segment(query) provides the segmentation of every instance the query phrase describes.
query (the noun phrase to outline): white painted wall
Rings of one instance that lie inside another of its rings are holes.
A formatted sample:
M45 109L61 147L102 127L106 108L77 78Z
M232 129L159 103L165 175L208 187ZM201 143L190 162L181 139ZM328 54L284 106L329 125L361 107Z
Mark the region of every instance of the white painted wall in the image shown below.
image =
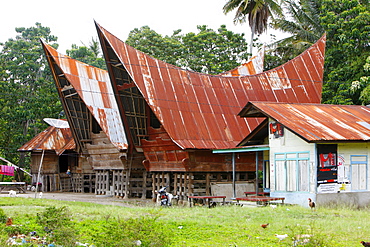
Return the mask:
M316 182L317 172L316 143L308 143L284 127L284 136L277 138L269 131L269 144L270 148L269 155L271 172L270 180L271 178L271 196L284 197L286 198L285 202L304 206L308 206L307 198L312 198L314 201L319 200L323 200L322 203L326 203L323 198L337 198L339 204L341 198L347 198L345 197L340 197L335 193L320 194L317 198L317 180ZM294 191L290 192L277 191L275 183L275 153L300 153L302 152L309 152L309 192ZM367 191L370 191L370 167L369 163L370 157L370 143L338 143L338 157L341 156L344 158L344 166L348 174L350 171L350 161L351 155L366 155L367 157L366 171L367 183ZM357 193L352 191L350 183L348 185L344 186L340 192L345 192ZM270 119L269 123L275 122Z
M351 179L350 175L351 169L351 156L356 155L363 155L367 156L367 167L366 171L367 183L367 191L369 191L370 189L370 183L369 185L370 177L369 167L370 149L370 144L368 143L342 143L338 144L338 156L342 156L344 159L344 165L346 172L349 176L348 179L350 180ZM354 191L351 185L347 185L344 189L342 192Z
M272 135L269 129L270 162L271 166L271 192L275 191L275 172L274 168L275 164L275 153L282 153L305 152L309 152L309 169L310 179L309 181L310 185L309 193L316 193L316 162L315 153L316 153L315 149L316 145L312 143L308 143L296 135L288 129L284 128L284 136L279 138L275 138L273 134ZM273 122L270 118L269 123Z

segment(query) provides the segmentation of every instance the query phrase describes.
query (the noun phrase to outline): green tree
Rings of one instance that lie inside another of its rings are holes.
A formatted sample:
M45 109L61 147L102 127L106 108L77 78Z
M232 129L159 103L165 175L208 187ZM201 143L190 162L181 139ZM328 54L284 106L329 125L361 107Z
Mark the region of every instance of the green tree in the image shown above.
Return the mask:
M355 98L356 97L360 99L361 104L366 105L370 104L370 75L368 76L362 76L359 80L352 82L351 90ZM366 62L364 66L364 70L368 73L370 72L370 56L366 58Z
M243 34L236 34L226 29L226 26L222 25L217 31L208 28L204 25L202 26L198 26L198 33L188 33L182 37L182 42L185 46L185 50L180 64L182 67L189 68L196 71L212 74L217 74L235 68L243 61L247 60L248 56L247 47Z
M363 68L366 59L370 54L369 46L370 42L370 21L369 2L356 0L302 0L298 2L291 0L285 5L287 9L288 18L282 18L276 19L272 22L273 27L288 33L292 34L290 37L276 42L277 47L266 57L271 64L278 65L276 57L281 58L281 64L297 55L304 50L316 40L326 31L327 36L325 62L323 96L322 103L339 104L360 104L359 95L355 93L351 88L352 82L365 75Z
M359 100L358 95L351 93L351 88L352 82L366 75L363 69L366 59L370 54L370 7L368 1L348 0L320 0L320 16L321 24L327 33L327 44L325 62L325 71L324 78L325 82L323 92L323 103L340 104L361 104L361 100Z
M297 56L317 41L325 32L324 28L320 24L320 19L319 6L317 0L302 0L298 3L294 0L289 0L284 2L283 7L285 10L286 15L282 18L275 18L270 25L275 29L292 35L277 41L269 46L274 49L270 52L277 56L281 59L280 65Z
M166 62L170 64L179 66L179 60L182 56L184 48L181 42L181 30L175 30L171 36L163 36L159 34L153 30L148 26L144 26L140 28L136 28L130 32L128 37L126 43L139 50L158 59Z
M72 45L71 49L66 51L67 55L75 59L85 63L102 69L106 69L106 65L100 49L100 45L99 41L93 38L92 38L89 44L88 45L78 46L76 44L72 44Z
M247 59L248 55L247 50L247 44L244 38L244 34L237 34L230 31L223 25L216 31L204 25L198 27L198 33L191 32L186 34L181 34L181 30L177 30L170 36L163 36L152 30L147 26L131 31L126 43L158 59L177 66L199 72L213 74L217 74L234 68Z
M40 41L41 38L50 43L57 49L57 37L51 35L49 27L43 27L40 23L36 23L34 27L26 28L16 28L17 35L15 39L10 38L5 43L1 44L2 48L0 55L0 74L1 78L0 85L0 112L1 116L0 125L0 153L13 163L17 163L19 155L17 149L37 134L47 126L42 119L46 117L57 117L62 108L56 92L55 85L47 66L45 56ZM24 156L21 156L20 162L20 166L23 167L23 160Z
M282 14L282 10L280 6L276 1L272 0L228 0L228 2L224 5L223 10L225 14L236 10L236 13L234 17L234 23L245 23L248 16L248 22L251 29L250 52L251 55L252 53L253 42L255 34L259 35L263 33L267 29L268 25L268 21L269 17L273 16L273 13L280 16Z

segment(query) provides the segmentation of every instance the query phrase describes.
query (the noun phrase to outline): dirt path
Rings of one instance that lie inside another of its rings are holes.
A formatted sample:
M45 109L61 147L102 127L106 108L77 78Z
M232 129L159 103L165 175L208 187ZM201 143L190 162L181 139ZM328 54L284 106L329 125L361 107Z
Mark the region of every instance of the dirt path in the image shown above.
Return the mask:
M143 206L155 206L151 199L141 199L137 198L123 199L110 196L98 195L87 193L79 193L61 192L59 193L43 192L40 199L49 199L67 201L72 201L87 202L101 204L105 205L122 206L128 207ZM16 197L33 198L40 198L40 193L29 192L25 193L17 193ZM9 197L9 193L0 193L0 197Z

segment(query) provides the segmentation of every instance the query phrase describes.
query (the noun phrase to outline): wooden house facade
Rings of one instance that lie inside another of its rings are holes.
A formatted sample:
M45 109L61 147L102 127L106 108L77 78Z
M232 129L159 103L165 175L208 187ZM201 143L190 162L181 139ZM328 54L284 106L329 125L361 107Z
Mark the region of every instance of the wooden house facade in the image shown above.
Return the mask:
M58 128L51 125L17 150L21 152L30 152L31 162L30 169L31 167L32 180L32 184L40 183L38 187L41 191L48 192L60 191L71 192L94 192L94 173L87 159L75 151L75 143L71 133L70 128ZM61 122L65 120L57 120Z

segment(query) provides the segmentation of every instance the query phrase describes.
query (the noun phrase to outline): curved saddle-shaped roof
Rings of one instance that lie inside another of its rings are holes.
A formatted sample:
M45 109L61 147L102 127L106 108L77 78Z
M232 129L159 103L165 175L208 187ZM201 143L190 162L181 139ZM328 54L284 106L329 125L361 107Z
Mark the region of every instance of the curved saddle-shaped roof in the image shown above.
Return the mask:
M272 70L253 75L236 77L232 76L212 75L199 73L182 69L159 60L141 52L128 45L97 24L96 24L99 36L107 62L111 78L115 77L112 68L120 66L126 70L133 82L171 138L178 146L184 149L214 149L234 147L260 123L261 119L241 119L237 115L247 102L252 101L299 103L320 103L321 99L324 59L325 36L299 56L283 65Z
M257 54L251 57L248 61L237 67L233 69L219 74L219 75L226 76L242 76L258 74L263 72L264 60L264 47L261 47L263 48L259 50Z
M57 52L54 48L44 43L43 44L45 52L48 57L49 64L52 69L55 63L61 71L60 75L55 74L54 77L58 86L57 87L59 92L62 92L73 89L84 103L101 128L105 133L115 147L120 150L127 149L127 142L122 120L110 81L108 71L94 67ZM72 99L71 101L72 102L66 104L74 111L75 119L80 119L73 128L84 128L88 129L88 126L80 126L83 125L88 125L90 124L81 120L88 117L86 117ZM64 77L67 79L70 85L61 85L57 81ZM65 96L66 99L71 99L74 93L70 93L72 94Z

